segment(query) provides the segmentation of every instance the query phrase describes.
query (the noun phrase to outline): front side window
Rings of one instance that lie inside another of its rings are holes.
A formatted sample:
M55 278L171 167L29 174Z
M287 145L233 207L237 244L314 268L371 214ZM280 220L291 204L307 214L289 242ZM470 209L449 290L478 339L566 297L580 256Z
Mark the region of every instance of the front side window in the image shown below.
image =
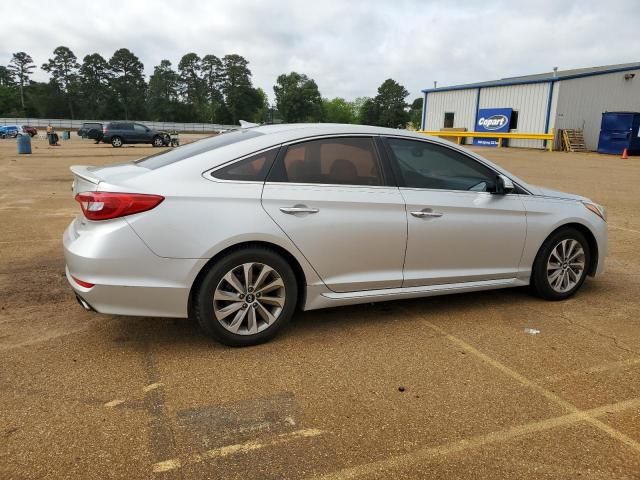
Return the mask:
M398 178L399 185L403 187L416 188L490 192L495 186L495 173L487 167L469 157L450 148L426 142L393 138L387 140L391 154L392 166Z
M337 138L314 140L289 146L285 154L274 167L268 181L339 185L365 185L374 186L383 184L380 168L372 138L364 137L341 137Z
M257 154L245 159L235 162L230 165L217 170L211 173L212 177L224 180L243 181L255 181L264 182L279 149L277 148Z
M146 127L145 127L142 125L138 124L134 124L134 128L136 132L143 133L147 132L146 131Z

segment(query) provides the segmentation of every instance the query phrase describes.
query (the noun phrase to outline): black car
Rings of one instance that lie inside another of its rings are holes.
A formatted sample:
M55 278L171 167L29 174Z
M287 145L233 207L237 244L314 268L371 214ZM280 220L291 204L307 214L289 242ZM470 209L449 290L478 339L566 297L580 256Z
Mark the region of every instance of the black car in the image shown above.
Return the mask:
M103 134L103 127L102 123L94 122L85 122L78 131L78 135L84 138L94 139L98 143L102 140Z
M161 147L166 145L165 135L159 131L151 129L140 123L128 122L111 122L104 125L102 131L103 135L102 140L105 143L110 143L114 147L120 147L124 144L137 144L146 143L151 144L155 147Z

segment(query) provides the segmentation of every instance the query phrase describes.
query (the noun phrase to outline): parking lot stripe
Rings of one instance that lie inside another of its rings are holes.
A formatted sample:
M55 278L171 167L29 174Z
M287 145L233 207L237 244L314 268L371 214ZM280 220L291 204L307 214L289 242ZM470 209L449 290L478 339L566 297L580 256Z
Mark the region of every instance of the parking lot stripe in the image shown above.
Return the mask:
M483 353L464 341L441 328L429 321L423 318L424 323L433 330L442 335L450 341L510 377L517 381L523 385L536 391L548 399L572 413L580 416L582 420L588 423L640 453L640 443L628 436L579 409L574 405L547 389L528 379L522 375L496 360Z
M352 479L368 475L380 474L380 472L400 468L408 468L412 465L432 458L452 454L466 450L481 447L488 444L508 441L519 437L549 430L554 428L571 425L584 421L584 416L594 417L640 407L640 398L633 399L599 407L586 411L581 411L513 427L498 431L463 439L446 444L419 449L415 451L374 462L350 467L318 477L313 477L317 480L341 480ZM394 475L388 475L391 479Z
M626 231L634 233L639 233L640 235L640 231L632 229L622 227L611 225L609 225L609 228Z
M195 454L180 458L170 459L153 464L152 469L153 473L161 473L177 469L189 464L199 463L211 459L220 458L239 453L245 453L301 438L315 437L324 433L321 429L303 429L296 431L280 434L264 442L252 440L242 443L225 446L209 450L203 453Z
M152 390L153 390L165 385L161 382L156 382L146 386L143 388L143 392L147 393L148 392Z
M636 365L640 364L640 358L631 358L625 360L613 362L586 368L569 371L569 372L540 377L540 380L549 381L557 381L578 375L587 374L594 374Z

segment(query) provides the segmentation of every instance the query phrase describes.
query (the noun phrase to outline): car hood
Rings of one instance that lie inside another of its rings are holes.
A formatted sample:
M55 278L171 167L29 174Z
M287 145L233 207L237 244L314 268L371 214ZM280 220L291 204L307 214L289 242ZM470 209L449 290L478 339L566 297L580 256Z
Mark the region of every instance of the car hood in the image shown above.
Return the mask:
M564 199L580 201L586 201L590 202L590 199L582 196L550 189L543 187L530 185L530 190L535 194L541 196Z

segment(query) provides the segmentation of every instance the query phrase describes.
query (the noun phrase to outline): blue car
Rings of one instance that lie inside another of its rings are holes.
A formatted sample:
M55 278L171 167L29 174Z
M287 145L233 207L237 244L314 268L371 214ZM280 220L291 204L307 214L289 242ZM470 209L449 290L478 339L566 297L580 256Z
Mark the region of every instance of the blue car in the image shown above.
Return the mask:
M19 135L23 135L22 127L15 125L5 125L0 127L0 138L14 138Z

